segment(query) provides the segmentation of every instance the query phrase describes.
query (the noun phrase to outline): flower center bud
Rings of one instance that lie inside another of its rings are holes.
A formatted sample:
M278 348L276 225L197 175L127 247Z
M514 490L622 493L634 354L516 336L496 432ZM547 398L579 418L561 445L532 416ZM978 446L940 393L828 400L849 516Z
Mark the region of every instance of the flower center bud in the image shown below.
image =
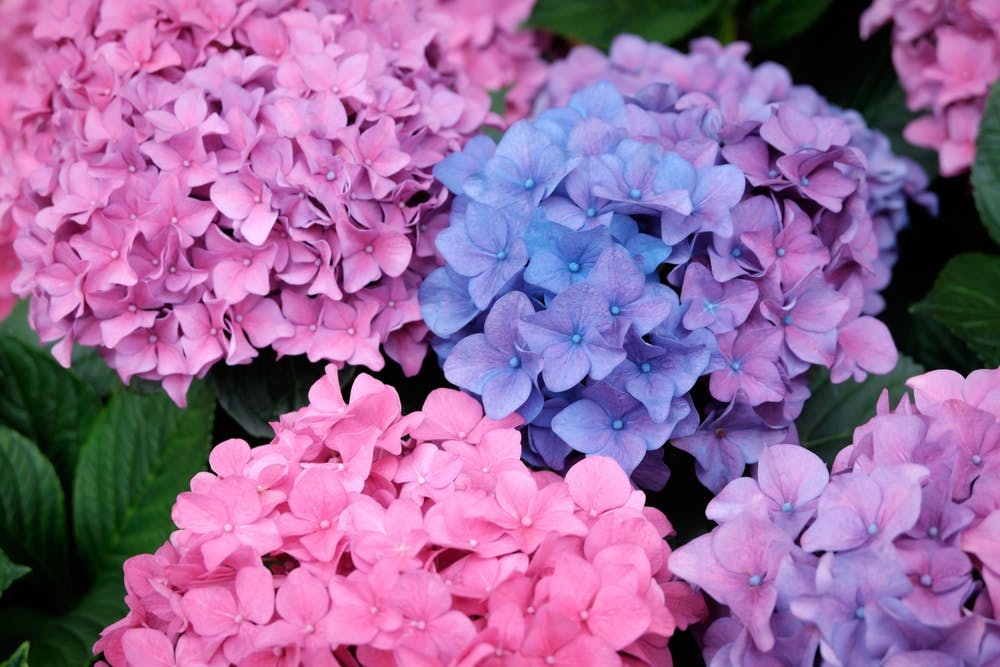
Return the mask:
M613 430L619 431L623 429L625 425L623 419L615 419L611 425Z
M763 581L763 576L755 574L749 577L748 583L750 587L756 587L761 585Z

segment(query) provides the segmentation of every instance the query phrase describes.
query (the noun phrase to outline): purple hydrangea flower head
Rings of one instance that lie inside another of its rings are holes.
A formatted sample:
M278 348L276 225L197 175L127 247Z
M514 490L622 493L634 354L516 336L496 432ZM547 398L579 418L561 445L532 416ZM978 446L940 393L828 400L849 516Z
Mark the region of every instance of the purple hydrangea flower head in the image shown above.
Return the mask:
M720 526L674 552L669 567L724 605L703 636L705 659L717 664L828 665L991 664L997 657L996 631L1000 598L1000 483L997 450L981 443L995 441L1000 418L1000 370L981 370L965 378L952 371L935 371L908 380L915 398L904 397L894 411L883 393L874 418L854 431L854 442L839 453L829 474L819 457L798 445L776 444L760 453L752 476L732 480L711 502L706 514ZM769 592L760 602L770 617L745 601L746 592L729 562L761 551L761 542L780 539L785 539L784 558L774 578L761 577ZM732 534L746 535L744 543L727 541Z
M570 414L604 419L585 391L602 383L601 399L622 396L642 407L654 424L672 424L684 405L686 425L710 415L692 433L662 428L663 439L695 455L700 480L717 491L758 459L764 446L795 438L790 426L808 395L804 374L815 364L832 368L835 381L890 370L898 358L887 329L871 316L882 306L876 291L886 284L907 197L920 193L885 175L910 164L891 155L857 116L831 107L810 88L793 88L786 70L772 64L753 69L745 61L745 44L723 48L711 40L696 41L689 55L626 36L616 39L609 58L587 47L575 48L564 62L553 64L553 76L536 105L536 117L513 126L495 147L485 140L445 159L435 170L456 197L450 224L437 238L446 268L468 278L466 302L437 285L460 285L432 273L422 303L428 325L440 338L455 341L482 334L482 316L445 317L437 296L489 313L512 290L522 291L534 307L515 324L525 349L542 359L537 387L545 401L561 394ZM554 413L526 444L526 456L533 461L601 447L574 433L563 449L551 441L572 430ZM635 471L641 446L637 437L613 454L627 470ZM867 154L878 152L877 198L870 193ZM482 396L482 377L469 373L457 384ZM447 355L451 344L441 341L435 348ZM711 397L695 405L690 392ZM481 222L483 241L469 231ZM531 433L533 416L520 409Z

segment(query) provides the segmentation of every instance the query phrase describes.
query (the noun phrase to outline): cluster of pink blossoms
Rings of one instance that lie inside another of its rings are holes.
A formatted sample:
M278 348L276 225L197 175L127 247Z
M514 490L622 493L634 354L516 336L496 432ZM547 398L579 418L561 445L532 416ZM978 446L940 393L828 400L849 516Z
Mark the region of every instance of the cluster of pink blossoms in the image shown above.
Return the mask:
M887 665L997 665L1000 658L1000 370L979 370L965 378L947 369L911 378L914 402L907 397L892 411L884 393L875 418L855 431L854 444L839 452L830 476L820 458L795 445L775 445L762 454L755 477L732 481L710 504L706 513L721 526L676 551L670 562L671 570L729 608L704 634L705 656L712 667L812 664L818 650L823 665Z
M30 0L5 0L0 7L0 15L3 19L0 23L0 88L5 92L0 98L0 175L14 172L23 156L10 149L17 139L12 130L14 105L19 96L18 89L23 80L23 75L30 63L39 56L38 45L31 37L37 5ZM6 178L0 178L0 320L7 316L17 300L12 290L12 284L21 268L12 246L17 233L17 228L8 212L9 205L16 193L11 181Z
M520 460L519 418L489 420L475 399L452 389L432 391L421 412L402 415L396 390L362 374L345 402L333 366L311 389L309 406L281 418L272 443L252 449L240 439L223 442L210 454L212 473L199 473L172 510L178 529L156 554L135 556L124 564L129 615L105 630L94 649L113 667L165 664L268 666L398 665L419 666L670 665L669 636L705 614L701 597L668 573L669 547L663 539L672 529L662 513L646 506L614 460L597 457L578 463L564 479L550 472L532 472Z
M6 170L14 190L4 194L1 211L23 229L14 247L24 267L14 290L32 299L31 323L64 364L74 343L97 347L126 382L133 376L159 380L178 403L192 380L217 362L246 363L263 347L336 363L383 367L380 345L410 373L418 370L426 349L415 286L438 262L432 236L443 225L447 191L433 180L431 167L486 124L502 120L489 112L488 88L518 82L510 106L521 113L544 70L530 35L513 35L514 25L530 11L532 0L509 3L495 16L492 3L461 0L282 0L193 3L176 0L52 0L39 9L34 31L39 53L14 112L18 168ZM4 17L17 7L4 2Z
M930 113L914 120L904 129L904 137L912 143L939 151L940 172L947 177L969 169L974 157L979 125L990 86L1000 78L1000 3L996 0L876 0L861 18L861 35L867 37L888 22L893 21L893 60L911 110L926 110Z

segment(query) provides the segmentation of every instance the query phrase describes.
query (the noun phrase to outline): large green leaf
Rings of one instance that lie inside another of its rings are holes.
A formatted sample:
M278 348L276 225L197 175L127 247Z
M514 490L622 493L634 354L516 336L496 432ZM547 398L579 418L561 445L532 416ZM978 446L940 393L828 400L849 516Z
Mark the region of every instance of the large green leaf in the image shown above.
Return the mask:
M90 385L99 396L106 397L121 384L117 374L111 370L96 349L77 345L73 349L71 360L71 372ZM37 333L31 328L28 322L29 301L20 301L15 306L12 312L0 322L0 333L16 338L32 347L47 350L51 348L51 344L42 344L39 340Z
M125 390L117 391L98 417L81 451L73 489L73 523L79 555L94 573L101 569L118 569L127 556L156 549L171 531L170 509L178 493L186 490L191 477L206 465L214 416L214 398L205 383L195 383L189 392L187 409L179 409L163 393L144 397Z
M976 253L967 253L951 259L941 272L929 294L920 302L913 307L913 311L931 316L968 345L980 358L982 362L991 367L1000 364L1000 272L1000 257Z
M308 401L308 390L323 374L324 365L311 363L303 356L286 357L276 361L273 352L263 350L258 358L248 365L233 366L217 365L211 372L220 405L248 434L263 441L273 439L274 433L269 424L281 415L304 406Z
M621 33L633 33L651 40L669 43L685 37L714 15L720 9L720 0L539 0L528 22L530 26L544 29L571 39L606 48L615 36Z
M0 423L14 429L37 444L42 451L53 463L65 487L69 488L80 447L100 406L99 398L89 385L61 367L47 352L8 335L0 334L0 407Z
M0 546L11 559L32 569L31 577L38 583L59 591L64 588L68 569L67 547L68 535L63 493L56 471L35 444L16 431L0 425Z
M870 375L862 384L851 381L835 384L830 381L828 369L816 367L810 380L811 394L796 422L801 443L815 452L829 463L840 449L851 442L855 428L865 423L875 414L877 399L884 389L888 389L891 401L895 404L906 390L905 380L924 371L922 367L907 357L901 356L894 370L888 374L880 376Z
M103 628L127 614L124 596L122 573L120 569L103 571L91 588L70 612L60 615L52 615L25 607L10 607L0 609L0 647L6 645L13 646L27 638L31 646L31 660L35 667L60 666L73 667L85 667L93 662L92 647Z
M751 42L756 49L774 45L800 34L819 20L832 3L832 0L759 0L751 4L750 23L752 37Z
M30 568L13 562L1 548L0 551L0 595L16 580L30 572Z
M982 221L994 240L1000 244L1000 81L992 86L980 124L977 145L977 150L971 178L974 190L975 200Z
M29 667L28 659L29 649L29 642L24 642L18 647L12 655L1 663L0 662L0 667Z

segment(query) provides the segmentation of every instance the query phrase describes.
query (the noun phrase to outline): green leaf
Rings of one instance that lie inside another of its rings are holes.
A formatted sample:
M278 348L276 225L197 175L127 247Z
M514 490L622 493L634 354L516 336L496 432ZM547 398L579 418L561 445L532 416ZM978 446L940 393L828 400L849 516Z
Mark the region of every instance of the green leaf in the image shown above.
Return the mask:
M125 593L121 569L103 571L88 592L70 612L60 615L50 615L34 609L19 607L0 608L0 646L13 645L26 639L30 640L32 661L37 666L55 666L84 667L93 661L92 648L102 629L121 618L128 612L123 599Z
M16 580L22 577L30 572L30 568L13 562L1 548L0 550L0 595Z
M544 29L574 40L588 43L606 49L617 34L632 33L651 40L667 43L683 38L715 14L720 6L720 0L539 0L528 22L529 26Z
M31 579L39 579L55 590L62 591L66 586L65 578L68 571L67 546L68 537L63 491L53 465L44 457L35 444L16 431L0 425L0 546L11 559L32 569Z
M850 381L834 385L829 378L829 370L819 367L815 368L810 379L811 395L796 423L801 443L830 463L838 451L851 442L855 428L865 423L875 414L878 397L884 389L888 389L891 401L894 405L906 391L905 380L924 371L923 367L907 357L901 356L894 370L886 375L879 376L871 375L862 383Z
M99 415L81 451L73 489L73 525L79 554L92 573L105 568L120 572L121 563L130 555L151 551L159 547L172 529L170 510L178 493L187 489L191 477L204 468L209 450L214 414L214 401L210 389L203 383L195 383L188 394L188 408L180 409L163 393L144 397L122 389L115 393L107 406Z
M761 0L751 4L750 21L751 33L753 37L751 41L756 49L775 45L801 33L818 21L832 3L832 0Z
M0 402L0 423L14 429L35 443L52 462L65 487L69 488L80 447L100 406L100 401L90 386L60 366L47 352L10 336L0 334Z
M304 406L308 401L308 390L324 373L324 365L311 363L303 356L285 357L276 361L273 352L262 350L260 356L249 365L229 366L218 364L212 369L211 373L220 405L249 435L264 441L270 440L275 435L268 422L276 420L281 415Z
M986 104L983 117L980 123L976 154L971 177L976 205L983 223L994 240L1000 244L1000 82L996 82L991 88Z
M17 303L7 317L0 321L0 333L11 336L35 347L42 347L37 334L28 324L28 317L29 303L25 299Z
M912 312L925 314L935 319L972 349L985 365L992 367L1000 365L1000 338L997 334L1000 329L1000 257L976 253L967 253L951 259L938 276L931 291L923 300L912 307Z
M10 657L0 664L0 667L29 667L28 659L29 649L29 642L25 642L20 645Z

